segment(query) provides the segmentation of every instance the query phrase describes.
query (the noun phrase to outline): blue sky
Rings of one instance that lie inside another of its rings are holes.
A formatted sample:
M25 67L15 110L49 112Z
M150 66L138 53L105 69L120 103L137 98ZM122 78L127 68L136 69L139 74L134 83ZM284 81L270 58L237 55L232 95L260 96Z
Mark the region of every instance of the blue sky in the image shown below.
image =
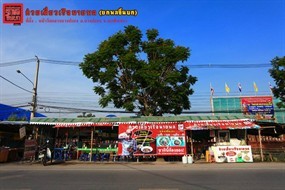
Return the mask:
M23 3L25 8L42 10L46 5L50 9L58 9L62 8L73 9L116 9L120 7L127 9L136 9L139 13L137 17L114 17L127 20L127 23L106 24L84 23L73 24L29 23L24 22L20 27L1 23L0 37L1 47L0 63L34 58L35 54L41 59L47 59L73 61L81 62L85 54L95 51L99 43L118 31L123 29L125 25L131 24L139 27L144 33L147 29L154 28L158 29L162 38L170 38L178 45L182 45L191 48L191 55L186 64L190 66L190 73L198 78L198 82L193 87L196 93L189 98L192 103L192 111L209 109L210 82L214 88L216 96L222 96L226 95L224 86L226 82L231 89L230 95L238 95L237 83L241 83L244 95L256 95L253 91L253 82L257 83L259 90L258 94L269 94L268 82L274 83L268 72L268 68L228 69L214 68L191 68L191 64L226 64L230 65L245 64L257 64L268 63L276 56L285 56L285 0L221 0L213 1L203 0L199 1L185 0L45 0L16 0L10 1L2 0L0 4L10 2ZM75 66L57 65L42 63L40 68L38 92L40 100L50 104L71 107L80 107L84 108L91 107L95 109L101 108L97 103L98 98L92 91L93 83L84 76L79 68ZM27 89L32 89L31 84L15 71L19 69L33 81L35 72L35 62L5 67L0 67L0 74L17 84ZM20 105L31 101L31 94L17 88L1 79L0 84L0 102L12 105ZM109 19L109 17L102 17L98 16L84 18L88 19ZM64 117L69 115L57 114L56 116ZM41 18L33 16L34 21ZM82 19L76 15L73 19ZM2 4L1 6L1 20L2 18ZM52 17L57 20L61 17Z

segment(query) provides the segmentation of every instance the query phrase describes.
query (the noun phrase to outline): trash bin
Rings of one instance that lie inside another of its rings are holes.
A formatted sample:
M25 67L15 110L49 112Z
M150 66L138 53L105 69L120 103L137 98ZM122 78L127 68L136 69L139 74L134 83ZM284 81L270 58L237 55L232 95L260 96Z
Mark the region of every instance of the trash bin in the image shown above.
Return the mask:
M7 148L0 148L0 163L3 162L7 162L9 153L9 149Z

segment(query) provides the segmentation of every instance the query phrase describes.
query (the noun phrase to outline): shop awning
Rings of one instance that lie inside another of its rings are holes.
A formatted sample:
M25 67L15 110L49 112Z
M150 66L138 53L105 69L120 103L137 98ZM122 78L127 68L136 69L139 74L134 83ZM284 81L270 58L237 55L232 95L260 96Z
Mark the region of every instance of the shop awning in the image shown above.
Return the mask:
M185 121L184 124L184 129L187 130L200 130L219 129L252 129L256 128L257 129L261 127L248 119L237 119L235 120L208 120L190 121Z
M95 117L89 118L33 118L30 124L35 125L52 126L56 128L59 128L72 127L70 128L79 127L108 126L112 126L121 124L136 123L177 123L182 124L183 122L185 128L189 130L194 130L214 128L219 129L230 128L234 128L234 129L238 128L242 129L243 128L258 128L260 127L252 122L254 121L249 118L244 118L244 116L236 115L238 116L232 115L227 115L225 116L175 116L161 117L157 116L143 117L125 117L103 118L93 118Z
M86 122L88 123L59 123L54 126L54 128L69 128L84 127L94 127L98 126L105 127L110 127L114 125L113 123L92 123Z

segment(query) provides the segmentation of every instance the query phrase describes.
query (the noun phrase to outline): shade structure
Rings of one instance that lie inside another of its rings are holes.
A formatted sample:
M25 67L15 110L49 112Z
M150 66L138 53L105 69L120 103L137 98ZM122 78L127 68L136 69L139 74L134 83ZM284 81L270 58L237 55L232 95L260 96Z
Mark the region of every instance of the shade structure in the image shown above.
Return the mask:
M0 104L0 121L5 121L9 120L9 117L13 116L18 120L23 120L30 121L31 111L29 110L24 109L17 107L15 107L3 104ZM37 112L35 113L35 117L46 117L46 116Z

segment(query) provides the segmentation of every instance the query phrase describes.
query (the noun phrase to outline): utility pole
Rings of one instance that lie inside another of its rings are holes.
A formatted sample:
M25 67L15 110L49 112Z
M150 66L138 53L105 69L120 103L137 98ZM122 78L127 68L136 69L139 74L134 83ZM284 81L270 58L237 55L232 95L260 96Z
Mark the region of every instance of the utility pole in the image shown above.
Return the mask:
M39 69L40 61L38 57L36 56L35 55L37 63L36 68L36 72L34 81L33 85L34 83L33 92L32 107L31 118L29 119L33 119L34 118L36 114L37 102L37 91L38 81Z
M37 63L36 68L36 72L34 82L33 93L34 91L33 95L32 106L32 110L30 120L34 118L36 114L37 104L37 91L38 81L39 69L40 61L38 57L36 56L35 55ZM38 136L38 127L37 129L34 125L33 131L35 134L34 138L37 140Z

